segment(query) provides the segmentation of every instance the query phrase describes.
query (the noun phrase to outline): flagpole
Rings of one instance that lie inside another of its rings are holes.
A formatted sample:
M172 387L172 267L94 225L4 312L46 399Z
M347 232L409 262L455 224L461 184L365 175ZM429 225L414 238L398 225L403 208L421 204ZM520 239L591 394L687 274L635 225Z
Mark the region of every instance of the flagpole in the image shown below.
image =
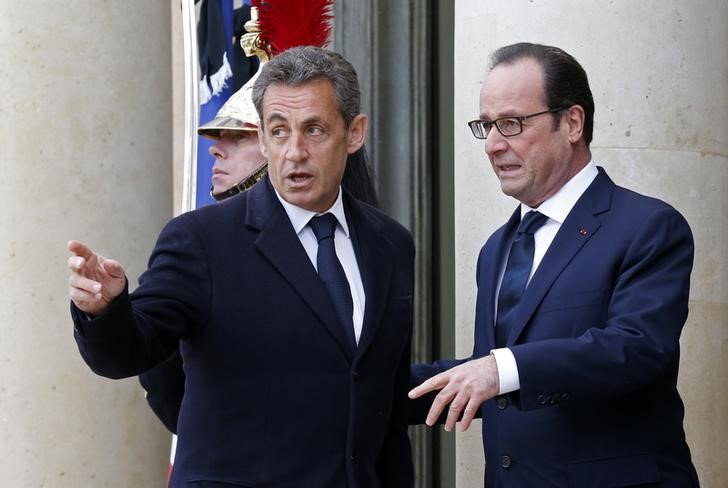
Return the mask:
M197 146L198 142L197 129L199 125L199 105L198 101L199 79L199 70L196 14L194 0L181 0L182 15L183 48L184 70L184 118L183 141L183 177L181 195L181 212L190 211L196 207L197 166ZM177 437L174 433L171 440L168 476L169 481L176 451Z
M183 164L182 201L181 208L182 212L193 210L196 206L197 168L197 130L199 123L199 105L198 100L199 66L197 50L198 43L197 38L194 0L181 0L184 60L184 91L185 95L184 118Z

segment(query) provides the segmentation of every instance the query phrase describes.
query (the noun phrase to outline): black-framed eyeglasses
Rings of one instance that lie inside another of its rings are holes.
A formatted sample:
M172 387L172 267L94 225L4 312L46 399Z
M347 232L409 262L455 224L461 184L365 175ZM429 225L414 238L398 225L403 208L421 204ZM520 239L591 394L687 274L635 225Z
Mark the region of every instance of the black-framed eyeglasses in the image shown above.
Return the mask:
M520 134L523 130L523 121L530 118L549 113L559 112L567 107L556 108L524 116L508 116L499 118L491 121L489 120L478 119L467 122L475 138L480 139L485 139L494 125L503 137L511 137Z

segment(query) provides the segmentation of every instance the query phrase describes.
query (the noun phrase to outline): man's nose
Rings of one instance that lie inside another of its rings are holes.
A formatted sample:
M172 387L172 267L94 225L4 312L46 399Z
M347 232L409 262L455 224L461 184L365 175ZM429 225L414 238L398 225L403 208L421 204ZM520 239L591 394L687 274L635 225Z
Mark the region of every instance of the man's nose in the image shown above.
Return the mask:
M301 161L307 157L307 151L305 143L305 136L299 133L293 132L290 136L288 140L288 145L287 149L286 154L287 159L294 161Z
M508 149L508 143L505 137L501 134L497 128L493 125L490 130L485 140L485 151L489 158L491 158L495 155Z
M225 159L226 155L225 151L224 150L219 143L215 143L207 149L210 155L217 159Z

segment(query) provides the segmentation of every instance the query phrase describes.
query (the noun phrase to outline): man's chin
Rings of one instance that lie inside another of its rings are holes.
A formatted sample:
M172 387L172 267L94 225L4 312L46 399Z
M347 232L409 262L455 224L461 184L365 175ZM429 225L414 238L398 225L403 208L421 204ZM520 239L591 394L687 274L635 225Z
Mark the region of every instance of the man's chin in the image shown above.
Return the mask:
M501 190L505 195L512 196L517 193L517 188L512 179L506 178L500 178L500 184Z

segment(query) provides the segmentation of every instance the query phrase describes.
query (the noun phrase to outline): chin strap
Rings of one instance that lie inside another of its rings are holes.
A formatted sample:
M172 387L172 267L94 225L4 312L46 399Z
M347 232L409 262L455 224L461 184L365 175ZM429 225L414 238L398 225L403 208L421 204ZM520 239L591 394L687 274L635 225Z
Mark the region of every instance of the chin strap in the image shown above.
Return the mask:
M228 190L218 193L214 193L210 189L210 195L218 202L219 202L237 194L247 190L256 184L267 172L268 163L266 161L249 175L240 182Z

